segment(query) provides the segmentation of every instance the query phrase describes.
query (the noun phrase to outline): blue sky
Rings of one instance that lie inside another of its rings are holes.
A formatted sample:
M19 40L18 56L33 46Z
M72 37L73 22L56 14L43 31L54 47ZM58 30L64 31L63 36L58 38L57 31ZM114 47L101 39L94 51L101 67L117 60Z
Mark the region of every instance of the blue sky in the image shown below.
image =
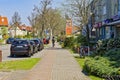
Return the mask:
M14 12L17 11L21 17L21 20L23 24L29 25L29 20L28 22L27 18L31 13L34 7L34 5L38 5L39 4L41 0L0 0L0 14L1 16L5 16L8 17L9 22L10 21L12 16L13 16ZM53 7L60 7L61 3L65 0L53 0Z

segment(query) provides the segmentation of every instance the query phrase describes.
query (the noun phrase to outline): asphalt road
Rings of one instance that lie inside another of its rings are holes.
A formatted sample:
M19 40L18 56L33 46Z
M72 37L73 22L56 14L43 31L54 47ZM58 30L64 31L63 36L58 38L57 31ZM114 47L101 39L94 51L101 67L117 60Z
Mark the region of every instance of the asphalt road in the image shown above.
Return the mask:
M2 61L16 60L24 59L33 58L40 58L42 56L40 55L44 55L40 53L43 51L40 51L34 54L33 56L29 57L22 56L16 57L10 57L10 46L12 45L8 44L5 44L7 45L0 45L0 50L2 50Z

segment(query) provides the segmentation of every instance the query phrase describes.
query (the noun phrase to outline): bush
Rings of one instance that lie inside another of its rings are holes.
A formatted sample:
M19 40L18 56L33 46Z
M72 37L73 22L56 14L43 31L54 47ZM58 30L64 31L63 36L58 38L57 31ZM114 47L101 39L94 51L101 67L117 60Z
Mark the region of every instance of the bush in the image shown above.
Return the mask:
M108 50L111 49L116 48L120 48L120 38L116 38L114 39L110 39L107 44L107 48Z
M63 42L63 47L66 48L72 48L74 45L74 37L66 37L64 41Z
M102 56L103 55L109 50L117 48L120 48L120 38L117 38L113 39L99 40L98 43L97 48L95 52L93 52L92 56L98 56L98 55Z
M23 36L19 35L17 36L14 37L16 38L23 38Z
M86 70L90 73L89 74L97 75L96 76L102 77L106 75L117 75L118 73L118 69L111 66L110 67L110 62L107 58L99 57L98 56L96 57L94 58L96 59L90 58L89 59L85 61L84 70Z
M88 45L86 37L80 34L77 38L77 43L81 44L83 46L87 46Z
M0 44L3 44L4 43L4 39L0 39Z
M120 67L120 48L116 49L113 49L107 52L104 56L105 58L106 56L109 60L110 62L111 60L111 66L118 68Z

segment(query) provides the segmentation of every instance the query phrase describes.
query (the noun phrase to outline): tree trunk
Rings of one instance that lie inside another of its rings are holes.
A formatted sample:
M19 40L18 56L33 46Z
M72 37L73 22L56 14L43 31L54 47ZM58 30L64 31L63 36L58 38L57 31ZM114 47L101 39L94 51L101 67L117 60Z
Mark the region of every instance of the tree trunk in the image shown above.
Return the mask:
M90 39L89 36L89 27L90 26L86 25L86 31L87 29L86 33L87 31L86 36L88 44L88 47L90 42L89 43Z
M15 33L14 37L16 38L16 31L17 29L15 27Z
M87 33L86 39L87 37L88 49L88 56L90 53L90 42L89 31L89 27L87 23L86 27Z

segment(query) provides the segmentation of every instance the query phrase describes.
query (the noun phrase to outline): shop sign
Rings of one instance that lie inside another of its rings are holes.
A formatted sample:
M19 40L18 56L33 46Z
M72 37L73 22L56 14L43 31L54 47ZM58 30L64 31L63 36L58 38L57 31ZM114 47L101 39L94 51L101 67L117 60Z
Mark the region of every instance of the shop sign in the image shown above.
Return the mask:
M102 26L102 22L99 22L98 25L98 27L101 27Z
M113 18L108 19L104 20L104 23L108 23L113 22Z
M113 22L114 21L120 20L120 16L119 15L115 15L113 18Z
M96 23L92 26L96 28L98 27L98 24Z
M98 22L100 23L96 23L94 26L93 24L93 27L98 28L102 26L102 22Z

